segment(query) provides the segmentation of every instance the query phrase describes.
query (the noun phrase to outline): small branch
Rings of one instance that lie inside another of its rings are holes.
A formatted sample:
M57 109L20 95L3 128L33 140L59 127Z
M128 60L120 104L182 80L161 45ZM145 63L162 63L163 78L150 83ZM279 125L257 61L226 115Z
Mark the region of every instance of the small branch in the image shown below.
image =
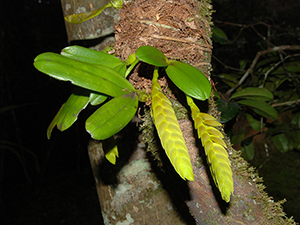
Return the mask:
M263 87L266 81L269 74L278 66L282 63L284 63L284 61L292 57L295 57L300 56L300 54L291 54L293 55L289 55L284 58L280 61L278 62L269 69L265 74L265 75L262 85L259 87Z
M296 99L298 100L284 102L280 103L276 103L272 104L272 107L276 107L283 106L287 105L300 104L300 99Z
M222 65L223 65L225 69L228 69L240 72L244 72L246 70L243 70L233 67L227 65L220 60L216 57L213 55L212 56L213 58Z
M240 80L237 85L232 88L226 92L227 97L228 96L243 83L248 76L253 73L254 68L258 61L261 55L267 54L273 52L287 50L300 50L300 45L283 45L281 46L276 46L272 48L269 48L263 51L258 52L256 55L256 56L252 62L251 66L249 68Z

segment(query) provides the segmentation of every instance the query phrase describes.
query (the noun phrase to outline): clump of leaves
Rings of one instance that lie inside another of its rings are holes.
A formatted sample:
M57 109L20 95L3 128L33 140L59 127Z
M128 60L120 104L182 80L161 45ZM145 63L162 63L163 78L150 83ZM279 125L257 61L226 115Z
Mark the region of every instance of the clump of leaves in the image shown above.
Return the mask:
M232 137L233 143L240 144L245 158L249 160L253 159L255 155L255 149L252 140L255 135L263 133L264 137L269 137L278 149L283 152L297 148L298 128L292 124L282 124L278 122L278 114L288 110L292 111L294 122L299 110L299 87L300 83L298 78L300 71L300 67L299 54L287 54L286 51L296 50L300 50L300 46L296 45L283 45L281 46L269 47L257 52L256 56L247 69L247 60L240 60L240 68L235 68L229 67L228 72L217 75L227 87L227 92L223 95L217 92L215 94L217 101L218 109L221 113L220 122L225 123L231 120L241 112L245 112L246 118L250 125L255 130L259 132L245 139L243 132L233 133ZM225 42L224 40L228 40L226 34L219 28L215 30L214 40L222 44L228 44L229 41ZM270 43L265 43L264 46L275 46ZM269 41L271 37L265 37L264 40ZM265 127L269 128L267 132L262 129ZM269 145L265 142L266 149ZM288 130L284 125L290 127Z
M105 147L106 157L114 165L118 156L118 150L113 136L124 128L134 116L138 108L138 101L146 101L151 97L151 114L161 142L164 149L174 168L181 177L192 181L194 177L190 157L170 100L164 95L160 86L157 81L158 77L158 67L164 68L167 75L171 80L187 97L190 103L192 98L200 100L207 100L211 93L211 86L209 81L203 73L189 64L173 60L168 60L164 54L154 47L148 46L142 46L125 61L119 59L109 54L77 46L71 46L62 50L61 54L51 53L43 53L35 58L34 66L43 73L60 80L69 81L78 86L61 108L46 131L49 139L52 131L55 126L62 131L66 130L76 121L79 114L89 104L100 107L86 120L85 126L87 131L93 139L102 140ZM221 125L214 117L199 112L196 117L206 115L203 118L205 130L201 129L203 122L195 122L196 128L202 132L199 136L203 141L216 185L220 190L223 198L227 203L233 190L232 174L229 159L222 140L223 135L212 127ZM139 61L155 66L152 83L152 89L151 96L147 96L145 92L137 91L126 78L129 73Z

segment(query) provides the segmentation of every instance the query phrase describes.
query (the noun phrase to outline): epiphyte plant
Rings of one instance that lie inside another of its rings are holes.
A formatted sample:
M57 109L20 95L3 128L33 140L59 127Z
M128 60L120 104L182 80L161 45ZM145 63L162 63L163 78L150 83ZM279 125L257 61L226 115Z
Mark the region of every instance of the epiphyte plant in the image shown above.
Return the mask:
M77 46L71 46L62 50L61 54L51 53L42 53L35 58L34 65L38 70L54 78L65 81L69 81L78 86L58 112L48 128L47 135L49 139L52 131L55 126L62 131L68 129L77 119L79 112L86 108L88 104L100 106L86 121L85 126L87 131L93 139L102 140L107 159L115 165L118 154L118 150L113 136L124 128L136 114L139 101L146 101L151 98L151 115L163 148L175 170L184 179L194 181L193 171L189 154L170 100L164 95L158 81L158 67L164 68L167 75L170 79L187 97L188 103L191 107L192 117L195 121L195 126L202 141L208 160L214 180L221 193L223 199L228 203L233 190L232 173L222 133L214 127L222 125L214 117L200 112L192 99L205 100L209 98L211 93L211 86L209 81L203 73L191 65L178 61L170 60L159 50L151 46L142 46L125 61L109 54ZM145 62L155 67L153 75L151 96L142 91L137 90L126 78L139 61Z

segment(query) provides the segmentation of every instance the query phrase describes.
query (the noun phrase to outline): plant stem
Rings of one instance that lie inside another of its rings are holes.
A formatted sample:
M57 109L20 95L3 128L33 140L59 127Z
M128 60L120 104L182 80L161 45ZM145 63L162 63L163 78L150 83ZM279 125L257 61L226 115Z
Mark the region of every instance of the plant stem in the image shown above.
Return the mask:
M287 50L300 50L300 45L284 45L280 46L276 46L271 48L266 49L266 50L258 52L256 55L256 56L252 62L251 66L249 68L246 72L242 77L238 83L232 88L226 92L226 96L230 96L230 94L242 84L248 76L248 75L253 73L254 68L258 61L258 60L262 55L267 54L273 52Z

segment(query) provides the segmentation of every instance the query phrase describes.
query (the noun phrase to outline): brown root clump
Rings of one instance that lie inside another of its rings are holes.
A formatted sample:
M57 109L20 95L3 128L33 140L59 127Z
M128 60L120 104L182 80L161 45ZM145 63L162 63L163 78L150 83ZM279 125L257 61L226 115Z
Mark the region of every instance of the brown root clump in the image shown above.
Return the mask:
M177 0L173 1L165 0L136 0L124 5L120 13L120 20L116 28L116 35L115 52L117 56L124 60L132 53L136 51L140 46L147 45L155 47L164 53L170 59L174 59L186 62L198 68L208 76L210 69L210 59L212 44L210 39L211 31L207 19L202 18L199 13L201 6L197 5L196 1L186 0ZM137 89L144 89L148 90L151 85L150 80L140 75L138 76L133 73L130 77L130 80Z

